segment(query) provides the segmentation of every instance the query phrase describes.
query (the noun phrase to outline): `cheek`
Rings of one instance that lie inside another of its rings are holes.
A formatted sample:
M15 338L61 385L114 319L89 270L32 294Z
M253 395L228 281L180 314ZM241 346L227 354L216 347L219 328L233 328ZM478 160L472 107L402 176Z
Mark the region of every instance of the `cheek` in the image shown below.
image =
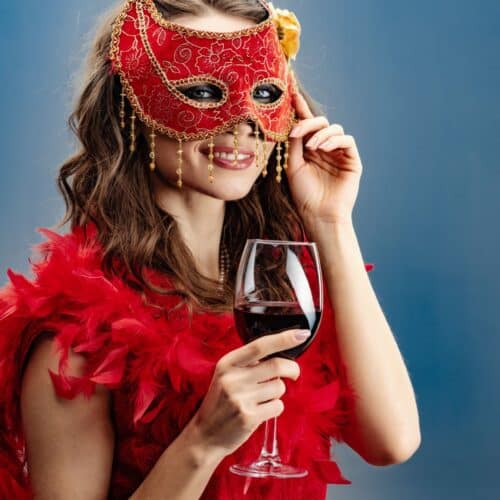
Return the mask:
M157 167L164 171L175 170L176 166L177 150L178 148L177 144L173 141L163 139L156 142L155 149L155 154Z

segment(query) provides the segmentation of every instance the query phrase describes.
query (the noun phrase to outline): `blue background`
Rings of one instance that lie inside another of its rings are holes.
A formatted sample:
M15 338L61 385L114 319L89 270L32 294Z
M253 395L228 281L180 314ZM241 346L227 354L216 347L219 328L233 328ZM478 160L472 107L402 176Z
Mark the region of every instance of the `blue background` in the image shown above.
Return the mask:
M365 260L377 266L369 275L410 370L419 404L423 441L418 453L406 464L383 468L369 466L345 446L337 448L337 456L352 486L331 486L329 496L343 500L490 499L499 497L499 437L500 399L498 395L499 367L499 251L500 175L498 155L500 116L498 93L500 86L500 2L451 0L404 2L393 0L290 0L275 2L276 6L295 10L303 28L302 46L296 68L307 89L323 106L330 121L342 124L346 133L354 135L365 167L354 217ZM27 272L31 245L43 240L34 228L54 225L63 214L63 202L54 185L58 167L74 148L74 142L65 125L73 99L73 82L87 49L88 32L111 1L45 1L1 2L0 7L1 106L3 118L0 128L2 155L0 191L0 284L6 281L6 268Z

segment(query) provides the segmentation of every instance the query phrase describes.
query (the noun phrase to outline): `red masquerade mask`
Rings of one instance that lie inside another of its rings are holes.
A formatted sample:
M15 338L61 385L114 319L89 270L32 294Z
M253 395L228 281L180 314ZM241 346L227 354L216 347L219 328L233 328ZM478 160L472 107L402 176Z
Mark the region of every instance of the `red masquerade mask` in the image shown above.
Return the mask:
M281 45L270 7L262 0L262 4L270 14L266 20L252 27L233 32L210 32L192 29L166 20L157 9L152 0L129 0L114 25L111 50L112 70L120 75L125 94L140 119L154 130L180 140L196 140L208 138L230 129L240 122L251 120L258 125L267 138L274 141L286 141L295 121L291 95L296 91L296 85L290 65ZM194 98L188 88L203 84L206 93L208 89L212 97L208 100ZM267 98L262 101L262 91Z

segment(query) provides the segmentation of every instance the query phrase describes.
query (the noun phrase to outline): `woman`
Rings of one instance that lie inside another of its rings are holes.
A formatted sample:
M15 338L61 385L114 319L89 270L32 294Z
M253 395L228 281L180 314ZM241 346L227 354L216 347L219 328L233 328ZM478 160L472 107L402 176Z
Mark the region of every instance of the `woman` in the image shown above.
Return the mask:
M0 491L4 498L164 498L173 499L288 498L325 498L327 483L349 483L329 456L330 437L345 442L371 464L384 465L406 461L419 445L419 424L414 395L404 362L369 281L352 224L352 214L363 166L353 137L314 113L294 77L290 64L298 49L298 24L293 15L260 1L127 0L106 20L89 56L89 75L70 123L81 142L81 150L62 166L58 181L68 207L64 222L71 222L71 231L64 236L42 228L47 241L38 246L43 259L33 264L33 281L8 270L10 281L0 294L0 367L3 383L0 392ZM259 361L268 355L304 342L300 332L288 331L241 346L231 316L235 271L245 240L251 237L314 240L318 245L326 283L325 311L318 336L298 362L281 358ZM230 464L256 458L262 440L260 423L280 414L280 447L284 459L304 465L311 471L305 479L248 479L227 472Z

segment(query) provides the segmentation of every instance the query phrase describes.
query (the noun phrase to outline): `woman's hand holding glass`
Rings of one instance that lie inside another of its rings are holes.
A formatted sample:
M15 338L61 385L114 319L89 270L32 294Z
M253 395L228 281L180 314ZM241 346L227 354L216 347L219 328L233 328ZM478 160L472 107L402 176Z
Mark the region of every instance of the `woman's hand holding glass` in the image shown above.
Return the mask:
M231 351L221 358L217 364L209 389L195 417L195 422L207 445L221 451L223 455L228 455L240 447L264 421L280 415L285 408L280 398L285 392L285 383L280 379L285 377L296 381L300 374L300 368L296 361L280 357L273 357L264 361L258 361L271 355L297 346L305 341L310 333L306 330L288 330L278 334L263 336L250 343ZM302 332L305 336L295 337Z

